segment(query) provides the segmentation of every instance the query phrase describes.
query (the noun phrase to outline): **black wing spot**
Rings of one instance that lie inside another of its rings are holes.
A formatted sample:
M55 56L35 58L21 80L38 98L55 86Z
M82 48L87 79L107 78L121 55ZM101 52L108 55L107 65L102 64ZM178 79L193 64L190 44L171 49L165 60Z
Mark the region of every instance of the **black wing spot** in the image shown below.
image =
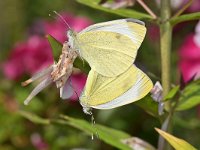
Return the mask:
M116 37L118 39L122 38L121 37L121 35L120 34L116 34L115 38Z

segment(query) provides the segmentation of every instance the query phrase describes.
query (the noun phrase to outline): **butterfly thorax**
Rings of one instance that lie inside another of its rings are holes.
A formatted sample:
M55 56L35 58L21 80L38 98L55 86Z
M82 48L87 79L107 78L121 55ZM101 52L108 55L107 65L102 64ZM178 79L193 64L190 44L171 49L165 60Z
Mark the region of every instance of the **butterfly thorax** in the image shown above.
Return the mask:
M58 89L59 88L62 87L65 83L67 79L68 79L72 72L73 67L73 63L75 59L77 56L77 54L75 50L71 48L70 47L68 43L66 42L63 44L62 53L59 58L58 62L53 65L53 71L51 73L51 77L54 83L55 81Z
M67 35L68 39L68 43L70 47L71 48L77 51L78 55L80 52L80 46L78 45L80 45L77 39L77 33L75 31L69 30L68 29Z

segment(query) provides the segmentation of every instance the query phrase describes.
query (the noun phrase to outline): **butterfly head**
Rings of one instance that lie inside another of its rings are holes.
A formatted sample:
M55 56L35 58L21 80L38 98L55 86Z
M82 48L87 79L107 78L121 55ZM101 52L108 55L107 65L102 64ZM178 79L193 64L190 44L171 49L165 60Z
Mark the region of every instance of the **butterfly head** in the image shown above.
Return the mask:
M76 33L72 30L71 29L67 31L67 36L70 37L74 37L75 39Z
M76 33L73 31L71 30L69 30L67 31L68 43L71 48L75 48L75 42L74 42L76 38Z
M72 30L68 30L67 33L68 40L68 44L70 47L71 48L76 51L79 55L81 58L80 51L80 44L78 40L77 39L77 33L76 32Z

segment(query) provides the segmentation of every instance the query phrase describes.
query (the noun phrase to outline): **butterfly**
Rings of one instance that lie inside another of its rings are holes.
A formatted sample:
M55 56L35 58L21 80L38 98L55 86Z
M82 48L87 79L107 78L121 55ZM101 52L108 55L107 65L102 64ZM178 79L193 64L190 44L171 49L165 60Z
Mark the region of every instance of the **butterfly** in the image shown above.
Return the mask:
M119 75L127 70L133 63L137 54L137 51L141 44L144 38L146 32L146 28L143 22L135 19L120 19L118 20L110 21L102 23L98 23L90 26L78 33L71 30L69 30L67 34L69 39L68 43L72 48L77 50L80 56L86 60L89 64L93 70L104 76L113 77Z
M105 77L93 70L90 71L87 80L86 85L80 98L80 102L87 113L87 108L106 109L110 109L114 108L131 103L140 99L147 95L152 88L153 84L149 77L138 68L134 65L132 65L128 70L116 77Z
M86 111L89 107L100 109L109 109L121 106L138 100L145 96L151 89L153 85L150 79L139 69L133 64L135 60L138 50L145 36L146 28L142 21L134 19L121 19L117 20L94 24L84 29L78 33L75 32L69 28L67 34L68 38L68 42L64 43L63 47L65 47L59 61L38 75L47 76L31 93L25 102L27 102L40 91L50 83L55 82L60 91L61 98L68 97L64 89L67 87L67 78L71 75L74 59L78 56L88 62L91 68L87 80L85 87L81 96L80 97L80 102ZM66 58L62 56L66 53L72 53L72 58ZM33 77L31 81L36 78Z

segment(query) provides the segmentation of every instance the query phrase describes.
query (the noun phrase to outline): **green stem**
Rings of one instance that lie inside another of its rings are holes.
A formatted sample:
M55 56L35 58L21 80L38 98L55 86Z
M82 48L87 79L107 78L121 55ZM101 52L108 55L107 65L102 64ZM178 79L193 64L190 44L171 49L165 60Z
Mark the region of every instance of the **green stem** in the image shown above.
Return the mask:
M161 39L160 39L161 57L161 68L162 84L164 92L164 96L169 92L170 88L170 73L171 69L170 64L171 58L170 60L171 51L171 47L172 29L169 20L171 14L170 9L170 0L161 0L161 16L160 33Z
M171 48L172 32L172 28L170 23L169 20L171 16L170 4L170 0L161 0L161 4L160 19L160 41L161 59L161 75L163 90L163 96L166 96L170 89L170 78L171 68L170 64L171 60ZM167 146L165 141L164 141L162 145L159 145L158 149L161 150L166 149ZM170 111L171 109L171 104L172 103L168 102L166 104L166 109ZM165 128L168 130L171 123L171 121L168 121L170 122L166 125L169 127Z

